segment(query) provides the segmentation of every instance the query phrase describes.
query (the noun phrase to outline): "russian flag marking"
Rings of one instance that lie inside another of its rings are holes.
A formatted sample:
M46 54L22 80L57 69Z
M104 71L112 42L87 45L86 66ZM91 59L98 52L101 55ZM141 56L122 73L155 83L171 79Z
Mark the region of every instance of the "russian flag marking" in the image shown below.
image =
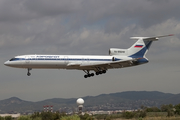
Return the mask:
M142 48L144 46L142 45L136 45L133 47L138 48Z

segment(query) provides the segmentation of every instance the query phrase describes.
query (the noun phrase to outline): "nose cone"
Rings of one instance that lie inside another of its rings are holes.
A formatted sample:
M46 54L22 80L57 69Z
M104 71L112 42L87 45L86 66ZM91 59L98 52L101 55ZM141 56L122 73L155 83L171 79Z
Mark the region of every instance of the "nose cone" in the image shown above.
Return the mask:
M9 66L11 64L9 63L11 62L7 61L3 63L5 64L3 65Z

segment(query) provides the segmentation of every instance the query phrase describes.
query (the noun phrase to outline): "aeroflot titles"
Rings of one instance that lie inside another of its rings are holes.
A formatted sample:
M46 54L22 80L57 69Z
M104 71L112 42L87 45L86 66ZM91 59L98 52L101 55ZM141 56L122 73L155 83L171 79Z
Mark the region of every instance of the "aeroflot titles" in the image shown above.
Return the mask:
M59 58L59 56L35 56L38 58ZM31 57L32 57L32 56L31 55Z

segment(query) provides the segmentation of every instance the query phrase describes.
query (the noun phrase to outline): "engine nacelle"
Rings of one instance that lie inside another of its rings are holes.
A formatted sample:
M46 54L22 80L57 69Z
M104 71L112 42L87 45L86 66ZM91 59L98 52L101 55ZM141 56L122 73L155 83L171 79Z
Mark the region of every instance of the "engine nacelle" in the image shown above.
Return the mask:
M109 55L119 55L123 56L128 55L128 50L126 49L122 49L114 48L110 48L109 51Z

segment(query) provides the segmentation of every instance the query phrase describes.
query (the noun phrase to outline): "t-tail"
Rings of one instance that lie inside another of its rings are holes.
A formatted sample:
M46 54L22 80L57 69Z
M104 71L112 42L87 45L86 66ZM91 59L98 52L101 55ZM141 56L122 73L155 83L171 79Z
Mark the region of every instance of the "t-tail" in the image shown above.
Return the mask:
M156 41L160 39L158 38L172 36L174 35L172 34L168 35L161 36L151 37L131 37L131 39L137 39L137 43L136 41L130 48L126 49L111 48L109 51L109 54L117 57L120 56L125 56L130 57L136 59L140 59L138 60L140 63L144 63L148 62L148 60L145 56L149 49L153 41Z

